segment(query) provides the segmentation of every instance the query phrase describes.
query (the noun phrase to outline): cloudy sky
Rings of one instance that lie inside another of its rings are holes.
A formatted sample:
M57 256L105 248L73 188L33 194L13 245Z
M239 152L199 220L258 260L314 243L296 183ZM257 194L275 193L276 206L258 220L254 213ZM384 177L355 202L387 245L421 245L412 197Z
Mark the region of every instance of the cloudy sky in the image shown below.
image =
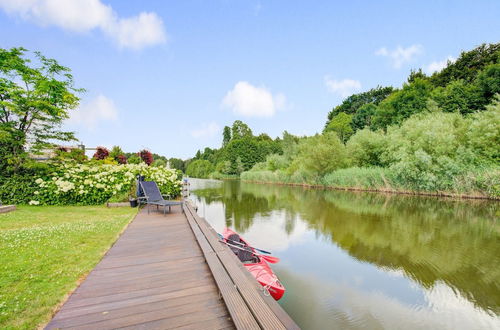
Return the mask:
M166 156L187 158L204 146L219 147L223 127L238 119L248 123L255 133L266 132L275 138L285 130L298 135L311 134L321 131L329 110L353 92L365 91L378 85L401 86L411 69L420 68L427 72L438 70L449 60L453 61L462 50L469 50L483 42L500 42L500 1L339 1L319 1L225 0L201 1L15 0L0 0L0 48L23 46L30 50L38 50L72 69L78 86L86 89L80 107L66 124L86 146L119 145L126 151L135 151L144 147Z

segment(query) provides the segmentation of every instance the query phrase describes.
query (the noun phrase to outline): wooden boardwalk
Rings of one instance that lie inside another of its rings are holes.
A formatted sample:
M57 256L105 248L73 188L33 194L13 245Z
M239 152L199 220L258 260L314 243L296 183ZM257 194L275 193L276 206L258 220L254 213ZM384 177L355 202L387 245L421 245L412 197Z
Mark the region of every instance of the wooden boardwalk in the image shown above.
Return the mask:
M191 206L185 203L183 207L185 214L178 205L172 208L172 213L165 215L155 212L147 213L146 209L141 210L121 236L100 262L55 315L45 329L114 329L118 328L145 329L299 329L296 325L274 300L264 295L259 285L243 267L227 247L219 243L214 233L205 220L197 216Z

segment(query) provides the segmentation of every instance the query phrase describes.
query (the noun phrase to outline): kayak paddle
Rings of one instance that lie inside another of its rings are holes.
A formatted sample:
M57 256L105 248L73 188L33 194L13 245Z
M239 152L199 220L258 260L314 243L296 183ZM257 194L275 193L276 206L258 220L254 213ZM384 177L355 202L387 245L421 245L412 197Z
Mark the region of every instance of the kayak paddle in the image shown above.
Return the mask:
M252 254L261 258L270 263L277 263L281 260L279 258L271 256L268 256L249 251L243 248L229 243L222 240L219 241L231 247L252 253Z
M239 245L246 246L243 243L232 240L225 238L224 237L224 236L218 233L217 233L220 238L225 240ZM262 253L268 254L272 254L271 252L264 250L253 247L250 247Z

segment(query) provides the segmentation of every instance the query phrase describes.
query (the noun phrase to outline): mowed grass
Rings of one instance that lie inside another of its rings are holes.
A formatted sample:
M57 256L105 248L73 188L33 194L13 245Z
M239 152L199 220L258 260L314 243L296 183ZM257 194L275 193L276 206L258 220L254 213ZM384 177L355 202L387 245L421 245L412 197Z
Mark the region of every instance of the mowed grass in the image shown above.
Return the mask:
M120 233L136 214L137 209L127 208L107 208L103 206L21 206L16 211L0 215L0 329L31 329L39 327L49 321L54 309L77 284L78 280L93 268L116 239Z

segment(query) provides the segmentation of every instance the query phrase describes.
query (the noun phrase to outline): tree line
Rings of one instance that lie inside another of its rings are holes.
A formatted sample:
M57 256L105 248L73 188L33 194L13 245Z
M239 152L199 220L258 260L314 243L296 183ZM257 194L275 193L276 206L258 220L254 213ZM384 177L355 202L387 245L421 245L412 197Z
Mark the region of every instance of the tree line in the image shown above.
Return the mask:
M321 133L307 137L293 136L285 131L282 138L272 139L263 134L257 137L252 135L250 129L239 120L231 127L224 128L222 148L213 150L209 148L198 152L187 168L187 175L199 177L225 177L219 174L238 176L245 180L256 181L309 184L353 188L482 195L496 198L500 197L500 58L500 44L484 44L470 51L463 52L455 62L449 62L444 69L429 76L421 70L413 70L401 88L379 86L368 91L351 95L328 113L327 120Z
M282 153L282 142L280 138L272 139L268 134L262 134L255 136L247 124L237 119L231 127L225 126L223 130L222 143L222 147L218 149L205 148L203 151L198 150L195 156L191 159L187 161L186 170L186 174L193 177L206 178L210 176L215 178L232 177L238 177L242 172L250 170L256 163L264 161L269 154Z

